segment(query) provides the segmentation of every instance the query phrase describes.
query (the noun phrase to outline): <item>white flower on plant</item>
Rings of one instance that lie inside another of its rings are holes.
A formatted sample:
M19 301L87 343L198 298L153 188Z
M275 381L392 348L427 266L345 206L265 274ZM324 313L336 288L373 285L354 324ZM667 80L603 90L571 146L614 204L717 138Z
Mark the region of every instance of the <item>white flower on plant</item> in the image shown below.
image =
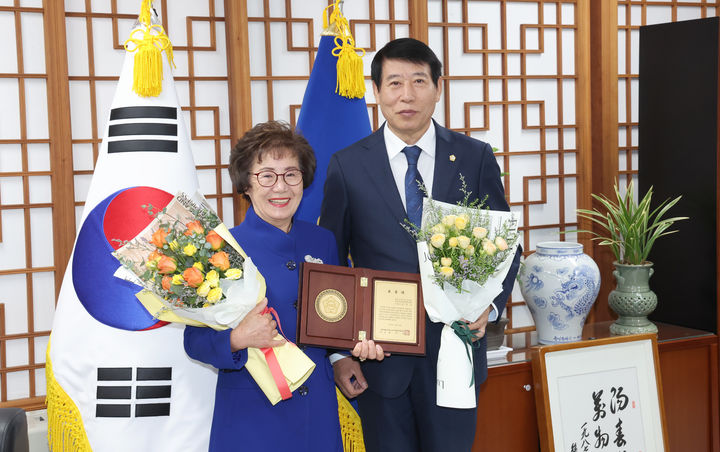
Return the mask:
M454 248L458 246L458 238L456 237L451 237L448 241L449 246Z
M433 247L438 248L442 247L445 241L445 235L440 233L431 236L430 242Z
M475 248L473 245L469 245L466 249L465 247L464 253L468 256L472 256L475 252Z
M469 216L466 214L462 214L456 217L454 222L455 226L458 230L464 230L467 226L469 222Z
M508 249L508 245L506 241L503 237L497 236L495 239L494 243L498 250L503 251L507 250Z
M485 253L491 256L495 254L497 250L497 248L490 240L486 239L484 239L482 243L483 249Z
M447 257L443 257L440 261L441 265L445 267L450 267L452 264L452 258Z
M435 233L436 234L441 234L445 232L445 228L443 224L442 223L438 223L431 228L431 232Z
M458 242L458 246L462 249L466 249L470 244L471 240L468 236L461 235L457 237Z
M448 227L451 227L455 225L456 215L454 215L450 214L443 217L442 222L442 224Z
M453 268L446 266L442 266L439 271L442 276L448 279L451 278L454 272Z
M488 232L486 228L480 227L476 227L474 228L473 229L473 236L478 239L484 239L487 235Z

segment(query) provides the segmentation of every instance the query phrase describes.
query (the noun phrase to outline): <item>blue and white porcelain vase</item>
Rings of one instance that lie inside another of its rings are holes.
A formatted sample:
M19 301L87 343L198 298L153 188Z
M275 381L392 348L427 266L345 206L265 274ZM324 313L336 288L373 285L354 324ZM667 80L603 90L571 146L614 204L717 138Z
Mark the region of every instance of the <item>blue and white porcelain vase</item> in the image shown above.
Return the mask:
M582 331L588 313L598 294L600 283L600 272L594 260L583 253L583 244L568 242L541 242L536 245L536 252L526 258L519 271L518 278L522 294L535 322L539 342L545 344L553 344L577 341L581 339Z

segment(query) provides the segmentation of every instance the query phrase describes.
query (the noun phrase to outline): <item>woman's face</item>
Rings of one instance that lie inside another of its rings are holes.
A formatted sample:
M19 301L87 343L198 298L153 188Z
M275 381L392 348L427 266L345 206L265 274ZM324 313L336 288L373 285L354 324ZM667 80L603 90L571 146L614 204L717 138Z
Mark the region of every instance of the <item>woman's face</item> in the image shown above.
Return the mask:
M303 191L302 173L300 173L299 183L292 185L288 184L281 174L287 174L286 178L291 182L297 181L297 177L292 178L298 174L292 174L292 169L299 173L300 169L298 158L289 150L281 150L279 159L273 150L264 153L261 161L256 161L250 169L250 186L246 193L250 198L254 210L259 217L268 223L286 232L290 230L292 219L302 199ZM268 187L262 185L269 185L275 177L273 173L278 174L277 179L273 185Z

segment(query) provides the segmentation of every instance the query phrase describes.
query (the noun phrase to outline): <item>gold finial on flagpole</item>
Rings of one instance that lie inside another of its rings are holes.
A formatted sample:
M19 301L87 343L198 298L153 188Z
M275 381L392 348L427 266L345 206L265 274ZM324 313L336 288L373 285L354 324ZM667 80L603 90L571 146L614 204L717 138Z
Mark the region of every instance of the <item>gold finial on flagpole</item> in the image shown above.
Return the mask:
M336 93L351 99L364 97L365 87L362 57L365 53L364 49L356 47L347 18L342 13L343 0L337 0L323 10L323 35L335 36L336 47L332 50L332 54L338 58L337 65L337 76ZM359 56L357 51L362 52Z
M324 36L328 35L333 36L338 36L340 32L332 12L329 11L329 8L336 5L332 4L324 9L323 16L323 31L320 35ZM340 0L338 4L339 11L341 15L343 11L344 0Z
M151 16L152 0L142 0L141 7L141 11L139 15L139 22L149 27L151 24Z

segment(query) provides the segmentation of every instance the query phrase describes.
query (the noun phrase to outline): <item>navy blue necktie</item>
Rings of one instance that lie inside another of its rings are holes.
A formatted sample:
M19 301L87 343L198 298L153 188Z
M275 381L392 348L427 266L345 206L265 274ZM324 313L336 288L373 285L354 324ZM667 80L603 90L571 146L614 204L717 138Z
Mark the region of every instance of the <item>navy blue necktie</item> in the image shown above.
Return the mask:
M418 227L421 226L423 202L423 193L420 186L423 182L417 167L418 159L421 152L420 148L416 146L409 146L404 148L402 152L405 154L408 162L408 168L405 175L405 188L406 208L409 221Z

